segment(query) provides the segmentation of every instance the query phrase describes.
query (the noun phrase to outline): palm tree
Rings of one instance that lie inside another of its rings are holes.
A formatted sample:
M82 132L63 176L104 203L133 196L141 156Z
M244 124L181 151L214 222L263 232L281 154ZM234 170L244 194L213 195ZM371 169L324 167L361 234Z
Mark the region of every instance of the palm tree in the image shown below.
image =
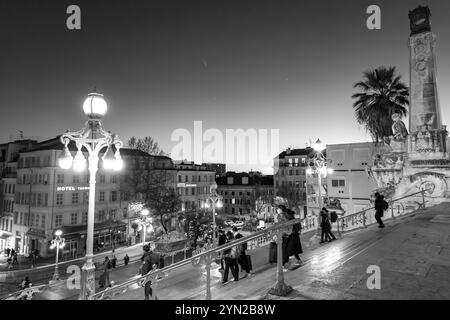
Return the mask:
M405 117L407 110L409 103L409 91L407 86L400 81L401 76L396 74L396 67L391 67L387 68L382 66L374 70L368 70L364 72L364 79L353 86L363 91L352 95L352 98L357 99L353 104L357 121L361 125L370 133L374 141L378 142L384 138L393 135L391 127L393 123L391 118L392 114L398 113Z

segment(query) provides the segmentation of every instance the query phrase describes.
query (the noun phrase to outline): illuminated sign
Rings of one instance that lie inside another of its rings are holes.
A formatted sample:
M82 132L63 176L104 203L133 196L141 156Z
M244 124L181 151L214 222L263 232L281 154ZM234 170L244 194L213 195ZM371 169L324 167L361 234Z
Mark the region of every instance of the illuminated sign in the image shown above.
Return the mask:
M177 187L195 187L198 185L194 184L183 183L179 183L178 182Z
M78 191L89 190L89 187L87 186L81 186L77 187L71 186L61 186L56 188L56 191Z

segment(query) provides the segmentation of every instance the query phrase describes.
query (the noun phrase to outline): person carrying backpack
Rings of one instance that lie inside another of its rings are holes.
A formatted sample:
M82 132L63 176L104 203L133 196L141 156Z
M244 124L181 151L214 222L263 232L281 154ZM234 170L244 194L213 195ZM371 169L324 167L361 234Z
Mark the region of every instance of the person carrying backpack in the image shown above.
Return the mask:
M323 207L320 213L321 221L321 230L322 230L320 243L324 243L325 241L330 242L334 240L336 240L336 238L331 231L331 224L329 215L328 210L324 207Z
M384 211L388 209L389 205L388 204L384 199L384 196L379 194L378 192L374 194L376 198L375 203L375 209L376 213L375 214L375 218L377 222L380 225L377 227L382 228L384 228L384 224L381 218L383 217L384 213Z

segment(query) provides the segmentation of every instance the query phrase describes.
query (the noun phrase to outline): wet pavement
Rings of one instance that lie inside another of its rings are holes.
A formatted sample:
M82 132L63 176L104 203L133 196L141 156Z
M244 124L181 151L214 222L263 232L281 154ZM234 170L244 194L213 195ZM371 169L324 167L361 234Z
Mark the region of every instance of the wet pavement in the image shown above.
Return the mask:
M276 282L276 265L268 264L268 246L250 251L254 268L252 276L222 285L219 266L213 262L211 273L211 291L213 300L278 299L450 299L450 203L444 203L437 206L386 222L386 226L383 230L375 226L345 234L337 240L323 245L308 245L313 232L301 236L304 252L301 256L304 262L302 267L284 273L286 283L292 286L294 290L287 297L277 297L266 294ZM158 283L154 290L159 299L183 300L181 299L200 300L205 298L206 281L204 269L187 265L169 273L168 277ZM136 275L140 262L113 270L110 278L118 284ZM136 285L130 286L127 292L114 298L120 300L143 300L143 288ZM369 289L367 283L373 272L368 272L369 266L378 266L380 271L380 289ZM77 298L72 291L72 297L67 292L59 294L54 290L46 299Z

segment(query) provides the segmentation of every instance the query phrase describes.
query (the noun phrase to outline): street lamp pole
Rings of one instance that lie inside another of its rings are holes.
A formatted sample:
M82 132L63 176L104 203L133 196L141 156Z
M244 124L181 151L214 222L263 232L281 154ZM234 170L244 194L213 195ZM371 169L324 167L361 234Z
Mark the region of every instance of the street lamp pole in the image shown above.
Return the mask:
M61 230L57 230L55 233L55 239L52 240L51 243L50 249L54 249L56 246L56 254L55 269L54 274L52 280L55 281L59 280L59 270L58 266L59 258L59 251L60 247L62 249L65 245L65 239L61 238L62 232Z
M99 158L99 153L106 148L105 152L102 159L104 169L112 169L118 172L123 166L123 161L120 155L120 149L123 144L117 135L103 129L101 122L102 117L106 114L107 109L107 105L102 94L93 92L89 94L83 105L83 110L89 119L81 130L73 132L68 131L61 135L60 140L65 145L64 150L58 160L60 167L64 169L70 169L73 165L73 169L78 172L85 170L86 166L86 159L82 151L88 152L89 188L89 197L87 229L86 254L86 260L82 270L82 274L81 287L79 299L83 300L92 298L95 293L95 267L93 261L93 243L95 212L96 180L96 174L98 170ZM71 141L75 143L78 150L74 158L69 151L68 145ZM113 145L115 148L115 154L113 150Z
M145 245L147 229L147 220L146 222L147 217L149 214L149 210L147 209L143 209L141 212L142 217L141 218L141 224L143 227L143 242L142 240L143 245Z
M317 232L316 236L320 236L320 229L321 231L319 220L320 222L320 212L323 206L323 202L321 189L322 185L322 174L325 176L332 173L333 170L327 168L325 156L322 154L325 149L325 145L318 138L313 147L314 151L315 151L314 155L312 159L312 163L310 163L307 172L310 175L317 174L318 178L318 196L319 214L317 218L318 224Z
M221 209L222 205L222 196L220 196L217 192L217 185L215 182L210 188L210 194L207 200L211 202L212 207L213 221L213 244L216 245L217 243L217 239L216 230L217 228L215 216L216 214L216 206ZM210 205L206 204L206 208Z

